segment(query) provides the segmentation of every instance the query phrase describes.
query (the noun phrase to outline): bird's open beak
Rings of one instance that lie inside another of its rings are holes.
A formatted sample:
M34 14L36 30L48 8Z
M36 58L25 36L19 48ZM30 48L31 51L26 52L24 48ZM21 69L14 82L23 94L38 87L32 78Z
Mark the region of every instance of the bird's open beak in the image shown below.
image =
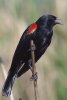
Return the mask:
M61 24L62 26L62 22L60 18L56 18L55 23L56 24Z

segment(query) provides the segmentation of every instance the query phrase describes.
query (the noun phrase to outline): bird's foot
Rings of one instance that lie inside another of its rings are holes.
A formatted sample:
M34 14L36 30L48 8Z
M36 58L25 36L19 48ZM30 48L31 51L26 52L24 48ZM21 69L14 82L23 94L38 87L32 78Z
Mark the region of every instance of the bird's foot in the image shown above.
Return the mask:
M37 72L35 74L34 73L30 79L32 82L32 80L35 81L38 79Z

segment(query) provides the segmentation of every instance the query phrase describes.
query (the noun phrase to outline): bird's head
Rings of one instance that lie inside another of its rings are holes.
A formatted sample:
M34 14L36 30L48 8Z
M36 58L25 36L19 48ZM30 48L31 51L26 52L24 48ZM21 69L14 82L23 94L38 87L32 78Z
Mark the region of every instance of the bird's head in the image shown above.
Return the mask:
M53 15L44 15L40 17L36 22L40 27L43 26L41 27L46 27L50 29L52 29L54 25L55 26L57 24L61 24L61 20L57 17Z

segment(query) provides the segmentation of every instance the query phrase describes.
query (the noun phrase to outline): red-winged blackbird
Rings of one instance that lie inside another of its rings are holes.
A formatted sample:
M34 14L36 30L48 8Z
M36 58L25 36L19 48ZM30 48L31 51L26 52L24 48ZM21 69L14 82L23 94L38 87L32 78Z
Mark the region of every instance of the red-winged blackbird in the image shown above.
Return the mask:
M5 96L9 96L11 94L11 90L14 83L14 80L18 77L19 77L31 68L29 67L32 66L31 61L31 57L30 44L30 40L33 40L36 48L35 51L35 61L36 63L39 59L44 53L49 45L50 45L53 33L53 26L57 24L60 24L61 23L59 19L56 17L52 15L43 15L43 16L39 18L36 22L32 24L26 29L21 37L21 38L14 54L12 62L10 69L8 73L8 75L2 90L2 95Z

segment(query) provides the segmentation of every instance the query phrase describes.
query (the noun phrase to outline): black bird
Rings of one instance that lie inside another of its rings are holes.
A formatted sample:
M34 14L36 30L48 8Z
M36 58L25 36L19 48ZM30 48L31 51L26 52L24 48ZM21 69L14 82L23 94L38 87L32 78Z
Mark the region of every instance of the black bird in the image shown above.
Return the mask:
M37 62L42 55L43 55L47 48L50 44L52 39L53 31L53 26L55 26L57 24L61 24L60 18L59 20L57 17L56 17L52 15L44 15L40 17L36 22L32 24L26 29L22 35L17 47L14 54L11 66L9 70L7 78L4 85L2 89L2 95L5 96L9 96L11 93L12 87L14 83L14 80L22 75L27 71L30 69L30 65L32 68L31 61L31 57L30 44L30 40L33 40L36 48L35 51L35 62Z

